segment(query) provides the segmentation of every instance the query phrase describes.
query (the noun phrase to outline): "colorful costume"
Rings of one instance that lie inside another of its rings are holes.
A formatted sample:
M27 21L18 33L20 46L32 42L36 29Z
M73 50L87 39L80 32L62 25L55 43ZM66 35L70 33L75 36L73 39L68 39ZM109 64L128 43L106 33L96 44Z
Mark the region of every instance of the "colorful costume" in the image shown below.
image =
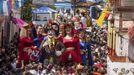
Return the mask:
M93 62L91 54L91 50L90 43L89 42L81 41L80 42L80 48L81 52L82 64L85 65L83 66L88 65L92 66L93 64ZM88 64L87 62L88 60Z
M38 34L37 35L36 30L34 26L32 29L32 37L35 45L39 48L42 41L44 37L40 34Z
M30 60L34 62L38 62L39 60L40 54L41 56L41 50L40 52L39 48L34 48L32 45L31 47L27 47L26 53L27 52Z
M21 63L22 59L24 61L24 65L26 65L29 61L29 56L27 51L26 53L26 48L31 46L34 45L33 42L33 40L28 38L29 37L22 37L24 38L20 38L19 51L18 62L17 66L20 67L21 67L22 64Z
M75 37L70 38L72 39L67 39L63 37L61 37L61 40L63 44L64 44L66 49L72 47L74 47L74 50L65 50L63 53L60 58L61 63L62 63L68 66L70 62L71 63L81 63L80 50L79 38Z
M44 47L41 49L45 52L42 54L46 57L44 58L50 60L48 61L54 63L56 55L55 54L55 47L54 49L55 45L55 38L54 37L50 38L49 37L45 37L43 41L41 46Z

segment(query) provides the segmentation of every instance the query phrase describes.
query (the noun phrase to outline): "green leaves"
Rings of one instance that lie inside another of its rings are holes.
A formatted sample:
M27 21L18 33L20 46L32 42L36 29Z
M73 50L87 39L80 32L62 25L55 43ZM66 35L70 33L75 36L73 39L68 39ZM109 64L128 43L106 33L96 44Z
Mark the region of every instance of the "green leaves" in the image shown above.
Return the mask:
M32 20L32 12L31 14L32 9L31 4L32 4L32 0L25 0L24 5L22 8L21 15L21 17L24 21L29 22Z

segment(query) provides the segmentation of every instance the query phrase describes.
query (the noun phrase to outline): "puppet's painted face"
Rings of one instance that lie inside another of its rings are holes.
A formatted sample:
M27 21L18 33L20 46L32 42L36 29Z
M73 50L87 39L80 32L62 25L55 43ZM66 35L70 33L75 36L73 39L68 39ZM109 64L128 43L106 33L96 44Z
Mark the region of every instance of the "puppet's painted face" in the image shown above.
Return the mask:
M52 30L49 30L48 33L48 37L52 38L55 34L56 33Z
M79 35L80 40L82 38L84 38L85 34L84 32L80 32Z
M58 30L58 27L56 25L52 25L52 27L54 30Z
M65 31L67 34L71 33L72 29L71 27L66 27Z
M75 22L75 29L77 30L81 28L81 26L79 22Z

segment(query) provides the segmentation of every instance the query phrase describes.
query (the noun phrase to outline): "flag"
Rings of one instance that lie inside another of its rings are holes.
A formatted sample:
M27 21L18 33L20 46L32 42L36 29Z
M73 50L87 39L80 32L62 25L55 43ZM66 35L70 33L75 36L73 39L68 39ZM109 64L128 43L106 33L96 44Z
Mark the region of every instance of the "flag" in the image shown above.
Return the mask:
M102 27L103 25L103 20L104 22L106 15L107 17L108 12L108 8L106 7L102 12L99 18L96 22L98 26Z
M17 0L15 0L14 7L15 10L18 10L19 8L19 1Z
M110 1L109 0L105 0L106 3L110 3Z
M15 0L11 0L11 4L12 8L10 9L14 9L15 5Z
M3 15L3 0L0 0L0 15Z
M12 21L16 26L17 24L17 27L21 28L29 25L27 24L29 23L27 23L21 19L13 17L12 20Z
M7 1L4 1L3 4L3 10L4 8L3 12L4 16L8 16L8 8Z
M25 1L23 0L18 0L19 4L19 7L22 7L23 6Z
M14 9L13 8L13 5L12 4L13 0L6 0L9 2L10 10Z
M8 15L9 16L11 12L11 6L12 8L11 1L12 0L7 0L6 5L7 5L7 9Z

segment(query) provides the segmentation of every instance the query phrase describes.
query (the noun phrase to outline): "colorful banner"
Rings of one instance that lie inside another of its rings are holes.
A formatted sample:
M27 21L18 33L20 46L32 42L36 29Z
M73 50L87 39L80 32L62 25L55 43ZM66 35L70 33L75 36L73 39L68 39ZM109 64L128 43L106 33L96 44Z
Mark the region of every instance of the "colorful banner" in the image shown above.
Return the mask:
M3 0L0 0L0 15L3 15Z
M12 0L8 0L10 8L10 12L13 8L12 2L14 2Z
M17 10L19 9L19 1L17 0L15 0L14 5L14 9Z
M96 22L98 26L102 27L103 25L103 21L104 23L105 17L108 15L106 14L110 14L108 12L108 8L106 7L102 12L99 18Z
M25 1L23 0L18 0L19 4L19 7L22 7L23 6Z
M7 2L7 6L8 12L7 10L8 13L8 17L11 12L11 6L12 8L11 4L11 0L7 0L6 4Z
M11 1L12 8L10 9L14 9L15 5L15 0L11 0Z
M12 20L13 23L19 28L20 28L24 27L28 25L28 23L27 23L21 19L13 17Z

